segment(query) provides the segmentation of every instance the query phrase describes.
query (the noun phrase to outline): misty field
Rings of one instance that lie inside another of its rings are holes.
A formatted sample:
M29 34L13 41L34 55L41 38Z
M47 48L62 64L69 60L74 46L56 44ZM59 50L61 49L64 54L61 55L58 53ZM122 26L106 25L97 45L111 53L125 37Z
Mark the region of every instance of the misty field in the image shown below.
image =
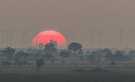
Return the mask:
M77 68L73 65L75 64L46 64L42 70L43 71L37 71L35 65L17 66L13 65L9 66L0 66L0 82L135 82L135 66L133 65L129 65L125 67L126 66L121 65L117 65L109 67L106 65L102 65L99 67L105 70L109 70L106 72L100 72L82 71L74 71L78 69L79 70L83 69L84 70L91 70L97 67L95 66L97 65L83 64L79 64Z

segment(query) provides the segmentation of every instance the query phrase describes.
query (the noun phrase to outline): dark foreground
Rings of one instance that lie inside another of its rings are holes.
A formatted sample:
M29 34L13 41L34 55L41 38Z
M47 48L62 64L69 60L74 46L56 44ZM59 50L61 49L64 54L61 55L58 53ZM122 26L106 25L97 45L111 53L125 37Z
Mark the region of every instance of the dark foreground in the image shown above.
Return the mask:
M119 73L82 73L78 72L80 73L76 72L78 73L68 73L64 74L60 73L59 75L59 73L55 74L51 73L53 74L44 74L40 73L28 74L22 74L14 73L10 74L12 73L8 74L9 73L5 74L0 74L0 82L135 82L135 74L127 74L123 73L125 74Z
M135 67L123 67L117 66L109 68L103 68L103 67L101 68L106 70L99 70L93 71L94 67L93 69L92 66L87 68L87 67L82 66L78 69L77 69L72 66L67 66L61 65L63 66L55 65L51 66L47 66L41 71L40 72L36 70L34 66L1 66L0 69L0 82L135 82ZM80 70L83 69L85 70Z

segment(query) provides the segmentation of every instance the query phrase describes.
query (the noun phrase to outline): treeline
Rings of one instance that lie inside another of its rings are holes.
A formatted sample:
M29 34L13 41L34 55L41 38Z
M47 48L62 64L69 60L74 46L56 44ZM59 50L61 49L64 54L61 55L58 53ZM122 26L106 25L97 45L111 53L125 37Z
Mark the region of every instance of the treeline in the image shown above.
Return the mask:
M36 58L42 58L46 61L52 61L50 62L54 63L56 59L57 60L61 58L62 59L62 63L66 63L65 59L68 58L77 58L81 61L88 61L94 64L98 64L102 61L107 61L111 63L111 64L115 64L115 62L125 61L132 60L135 55L135 50L128 51L126 54L125 52L120 50L112 51L111 49L107 48L103 49L99 49L91 51L85 51L84 52L83 47L80 43L74 42L73 42L69 44L66 49L60 50L57 49L53 43L49 43L45 45L43 49L28 49L17 51L16 49L9 47L5 48L5 49L0 51L0 60L2 65L9 64L10 66L11 62L9 61L14 61L13 63L16 65L22 65L29 64L29 65L31 64L26 61L31 60L36 60Z

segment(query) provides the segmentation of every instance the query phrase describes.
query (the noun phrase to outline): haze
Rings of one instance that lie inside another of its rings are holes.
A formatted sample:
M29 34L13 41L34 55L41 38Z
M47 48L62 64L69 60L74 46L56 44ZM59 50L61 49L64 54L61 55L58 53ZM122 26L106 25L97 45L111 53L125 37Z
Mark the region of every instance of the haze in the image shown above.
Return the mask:
M99 48L97 47L106 48L104 47L113 48L121 48L119 47L125 48L127 42L129 48L135 48L135 36L134 38L135 32L135 10L135 0L0 0L0 45L4 47L8 45L10 45L14 47L27 47L31 46L31 42L36 33L45 29L53 29L59 31L65 35L69 42L76 41L80 42L85 48ZM13 30L12 38L11 36L12 35L8 34L3 35L3 30ZM123 30L121 38L122 36L121 42L122 46L120 46L120 30ZM3 36L6 37L10 37L10 38L4 38L3 40ZM25 36L27 37L23 37L23 34L27 35ZM28 33L23 33L26 32Z

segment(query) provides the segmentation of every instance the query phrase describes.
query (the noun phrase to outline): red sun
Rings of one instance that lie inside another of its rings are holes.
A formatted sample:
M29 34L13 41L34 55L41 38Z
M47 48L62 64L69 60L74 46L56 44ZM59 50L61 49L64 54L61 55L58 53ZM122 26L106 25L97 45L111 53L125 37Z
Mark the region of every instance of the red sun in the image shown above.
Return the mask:
M67 43L67 41L63 35L63 34L60 33L60 32L53 30L44 30L46 31L39 32L34 38L32 42L33 45L36 46L38 42L39 45L41 43L45 45L46 44L50 42L50 40L56 41L57 42L57 46L60 47L64 47Z

